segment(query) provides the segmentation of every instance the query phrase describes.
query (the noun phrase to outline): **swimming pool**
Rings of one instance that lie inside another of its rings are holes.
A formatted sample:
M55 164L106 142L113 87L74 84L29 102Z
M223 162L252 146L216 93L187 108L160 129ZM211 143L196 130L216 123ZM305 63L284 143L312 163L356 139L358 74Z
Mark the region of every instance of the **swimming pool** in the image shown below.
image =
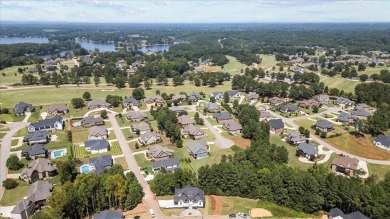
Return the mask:
M59 157L63 156L63 151L62 150L60 151L56 151L53 153L55 157Z
M80 172L83 173L89 173L91 169L90 165L89 164L85 164L80 167Z
M65 156L67 153L67 149L65 148L61 149L59 149L57 150L51 151L51 158L54 159L56 158Z

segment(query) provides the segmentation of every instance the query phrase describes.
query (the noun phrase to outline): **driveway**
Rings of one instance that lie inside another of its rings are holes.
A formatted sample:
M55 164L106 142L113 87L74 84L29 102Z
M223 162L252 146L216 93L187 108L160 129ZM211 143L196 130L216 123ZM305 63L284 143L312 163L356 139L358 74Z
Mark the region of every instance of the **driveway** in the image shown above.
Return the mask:
M215 143L218 147L224 149L232 147L234 144L234 142L233 141L222 136L220 132L215 128L212 126L210 122L206 119L204 115L199 116L204 120L204 124L208 129L215 137L216 138Z
M32 112L26 112L25 114L26 116L23 120L22 122L28 122L29 117L30 119L31 113Z

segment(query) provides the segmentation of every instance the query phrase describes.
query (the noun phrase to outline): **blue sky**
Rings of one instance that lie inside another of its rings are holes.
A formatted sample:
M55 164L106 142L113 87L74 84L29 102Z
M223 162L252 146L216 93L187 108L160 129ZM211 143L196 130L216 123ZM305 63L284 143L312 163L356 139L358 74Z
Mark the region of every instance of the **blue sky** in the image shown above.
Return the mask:
M40 0L34 1L0 0L0 21L41 21L48 22L52 21L69 22L110 23L236 23L243 22L266 23L274 22L283 23L350 22L390 22L390 0L286 0L282 1L268 0L229 0L225 1L213 0L125 0L118 1L100 0Z

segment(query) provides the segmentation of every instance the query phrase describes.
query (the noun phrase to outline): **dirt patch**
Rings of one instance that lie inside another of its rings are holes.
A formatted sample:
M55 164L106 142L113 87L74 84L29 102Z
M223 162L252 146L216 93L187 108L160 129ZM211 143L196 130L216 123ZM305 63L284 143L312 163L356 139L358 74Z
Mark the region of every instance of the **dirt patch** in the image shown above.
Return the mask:
M203 70L205 71L203 72L215 72L220 70L222 69L218 66L204 66Z
M228 138L231 140L239 147L245 149L250 146L251 142L251 140L250 139L238 138Z
M210 195L211 203L211 214L214 215L220 215L222 211L222 204L220 198L220 197L212 195Z
M251 212L249 213L251 217L269 217L273 216L271 212L265 209L261 208L255 208L249 211Z
M123 214L125 217L126 218L132 218L136 216L140 216L142 218L150 218L149 212L148 211L146 207L143 203L141 203L137 205L137 207L129 211L123 212Z

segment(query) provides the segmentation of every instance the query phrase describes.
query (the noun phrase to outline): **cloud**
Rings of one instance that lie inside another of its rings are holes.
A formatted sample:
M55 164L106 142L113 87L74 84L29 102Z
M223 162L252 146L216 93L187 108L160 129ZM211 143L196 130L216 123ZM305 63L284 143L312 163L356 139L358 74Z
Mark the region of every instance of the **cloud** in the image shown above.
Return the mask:
M219 1L205 1L198 4L206 6L214 5L217 5L223 3Z
M171 3L171 1L169 0L152 0L152 4L153 3L157 5L170 5Z

